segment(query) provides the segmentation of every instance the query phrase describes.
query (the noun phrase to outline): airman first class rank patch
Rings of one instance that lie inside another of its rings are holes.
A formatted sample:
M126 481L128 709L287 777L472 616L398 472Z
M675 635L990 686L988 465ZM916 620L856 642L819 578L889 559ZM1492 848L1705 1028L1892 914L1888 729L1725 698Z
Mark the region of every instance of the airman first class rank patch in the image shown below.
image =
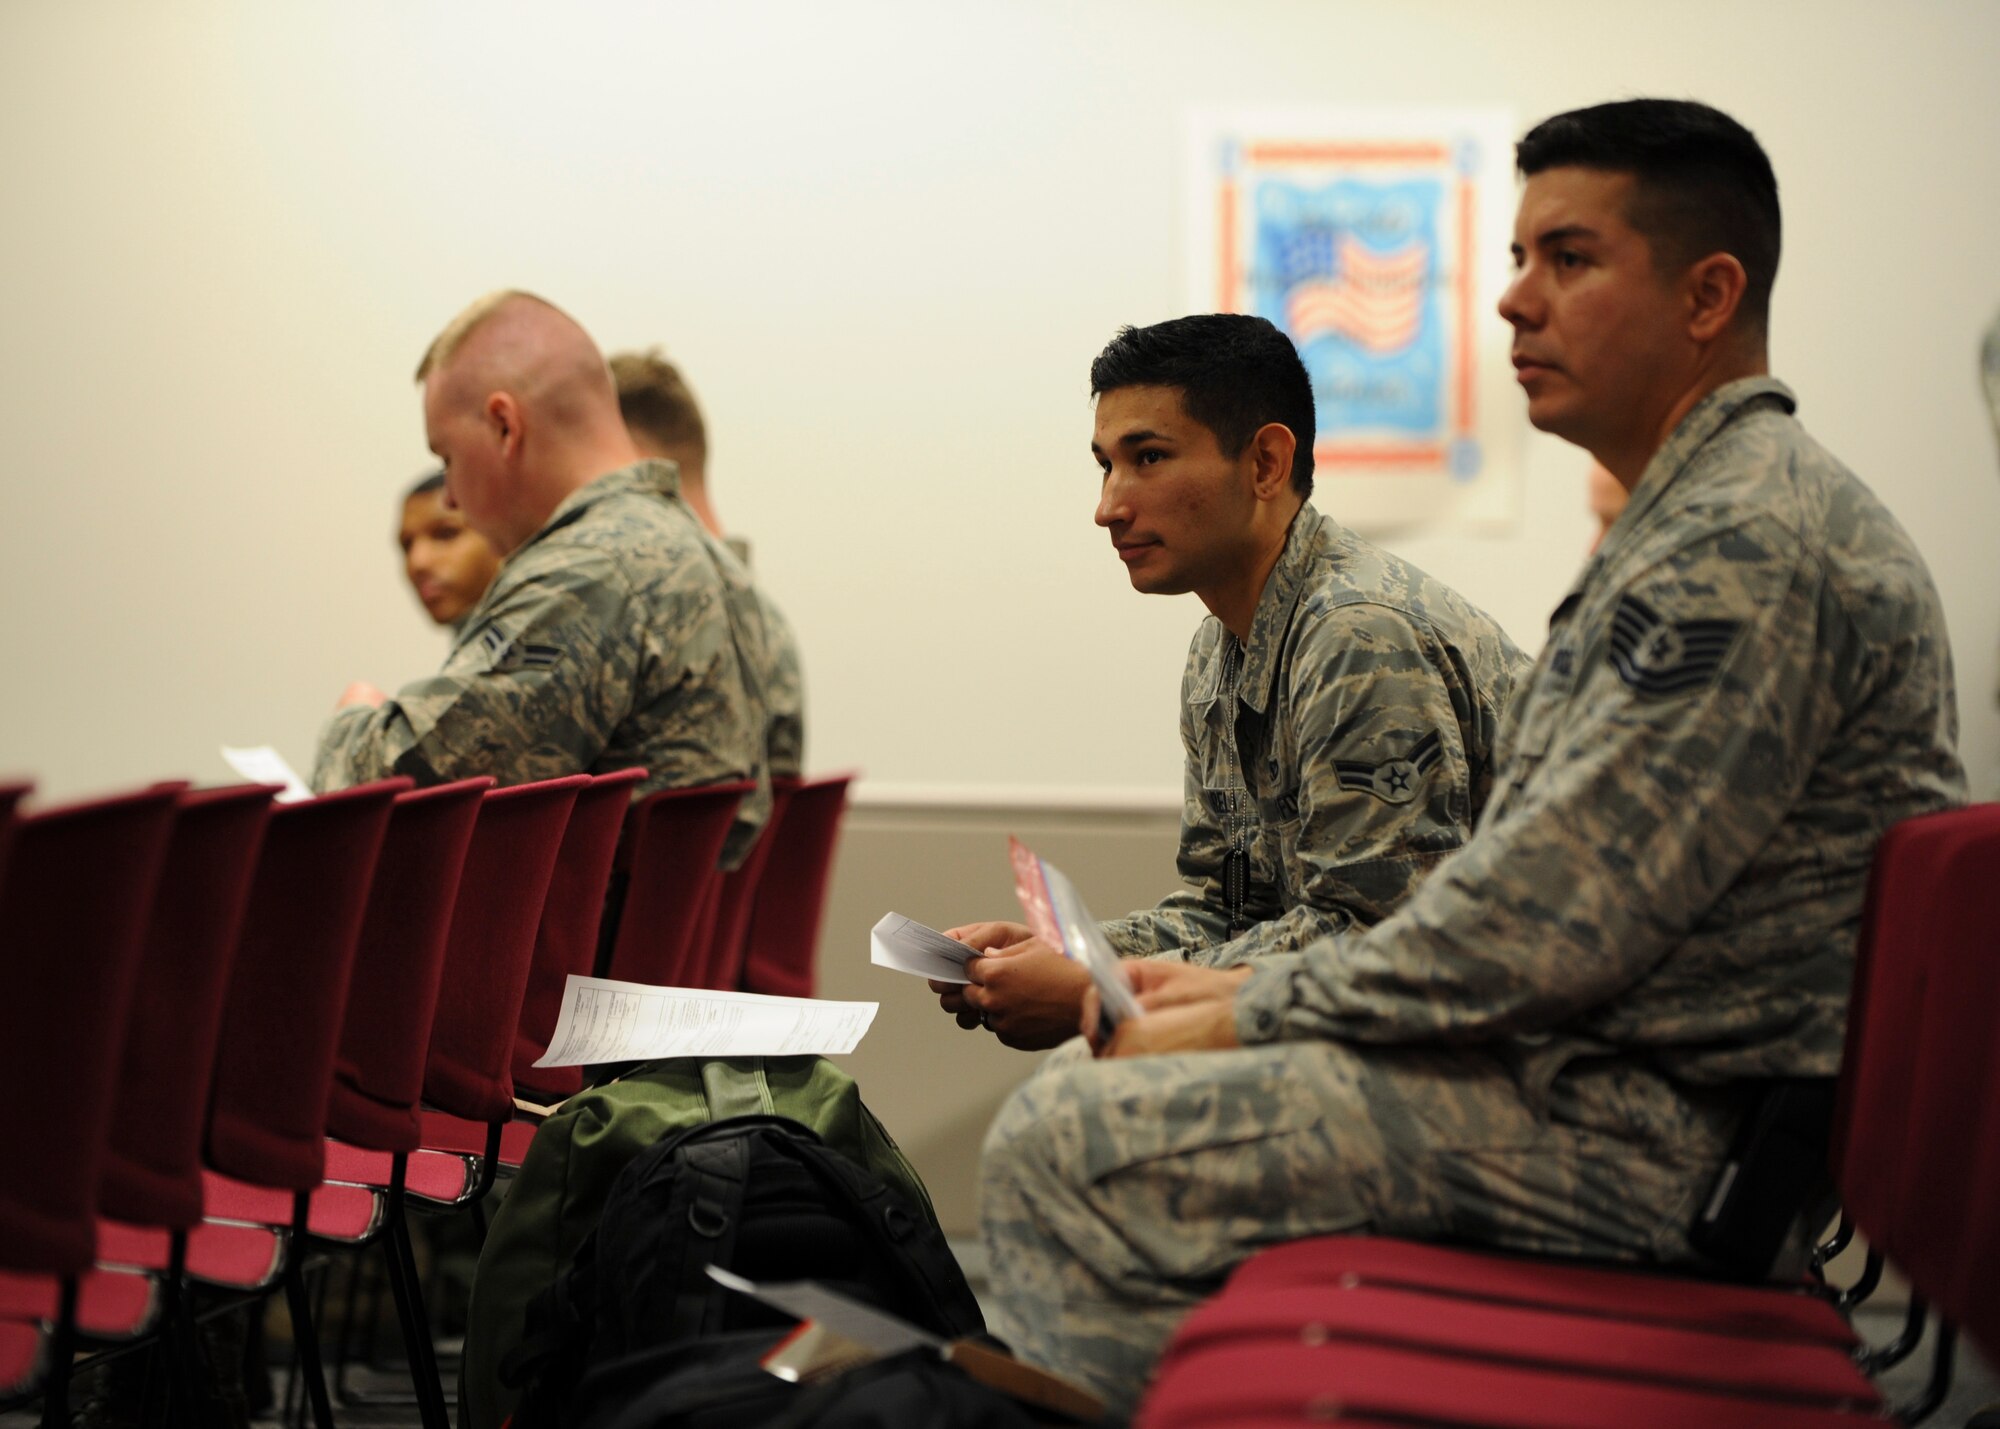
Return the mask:
M556 646L511 641L496 628L489 627L481 636L481 643L487 649L492 662L490 668L495 671L542 670L553 668L562 658L563 650Z
M1687 692L1713 682L1742 622L1716 619L1669 621L1636 597L1628 594L1622 597L1613 617L1609 660L1620 677L1642 696L1661 697Z
M1433 730L1416 744L1407 757L1376 764L1363 761L1337 760L1334 765L1341 790L1368 792L1392 804L1406 803L1415 798L1420 780L1442 760L1442 742L1440 732Z

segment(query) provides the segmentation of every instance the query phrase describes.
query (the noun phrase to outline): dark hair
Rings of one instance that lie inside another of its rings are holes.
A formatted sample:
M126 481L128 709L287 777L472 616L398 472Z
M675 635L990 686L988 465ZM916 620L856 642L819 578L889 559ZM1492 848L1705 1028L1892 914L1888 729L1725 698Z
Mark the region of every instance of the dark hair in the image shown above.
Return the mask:
M422 477L406 491L404 498L405 502L416 497L441 490L445 482L445 473L441 467Z
M1211 314L1182 317L1147 327L1123 327L1092 363L1090 374L1092 398L1129 386L1158 386L1178 389L1188 415L1211 431L1226 455L1239 456L1260 427L1275 422L1289 428L1296 441L1290 484L1301 497L1309 497L1313 489L1315 413L1311 380L1291 340L1265 318L1236 314Z
M1637 184L1627 221L1649 241L1661 272L1684 268L1713 253L1728 252L1742 264L1748 279L1740 310L1743 322L1760 333L1767 327L1770 295L1780 259L1781 219L1777 183L1767 155L1749 129L1721 111L1692 100L1632 99L1562 113L1537 124L1517 145L1517 166L1524 176L1570 166L1634 175Z
M698 461L705 461L707 450L705 423L692 392L678 369L655 349L615 354L607 361L615 383L622 417L627 427L645 435L662 448L688 452Z

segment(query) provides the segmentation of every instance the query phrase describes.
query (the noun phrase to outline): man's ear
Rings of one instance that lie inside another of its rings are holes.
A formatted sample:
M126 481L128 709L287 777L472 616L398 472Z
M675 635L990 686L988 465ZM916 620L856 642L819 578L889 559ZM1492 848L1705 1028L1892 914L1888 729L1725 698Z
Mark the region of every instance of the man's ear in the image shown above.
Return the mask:
M501 457L509 459L519 456L523 435L519 403L508 393L496 390L486 398L484 413L490 428L499 442Z
M1747 286L1747 275L1740 261L1727 252L1717 252L1698 261L1686 272L1685 283L1690 338L1700 343L1712 342L1728 331L1734 322Z
M1289 488L1297 443L1295 435L1286 425L1273 422L1260 427L1251 440L1253 491L1257 499L1267 501L1275 499Z

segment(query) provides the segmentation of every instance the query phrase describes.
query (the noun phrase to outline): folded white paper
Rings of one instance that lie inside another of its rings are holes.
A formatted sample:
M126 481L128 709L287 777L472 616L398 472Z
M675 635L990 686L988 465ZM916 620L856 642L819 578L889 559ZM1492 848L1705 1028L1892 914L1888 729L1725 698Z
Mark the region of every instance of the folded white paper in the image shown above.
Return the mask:
M687 1056L840 1055L852 1052L870 1026L880 1004L872 1002L839 1002L698 989L667 988L571 974L567 980L557 1026L538 1068Z
M283 785L283 789L275 797L276 802L287 803L311 799L314 795L306 783L275 748L269 746L247 747L222 746L220 752L222 757L239 776L253 783Z
M888 913L870 930L871 962L878 966L939 981L963 984L970 982L963 965L974 954L974 950L934 929L896 913Z

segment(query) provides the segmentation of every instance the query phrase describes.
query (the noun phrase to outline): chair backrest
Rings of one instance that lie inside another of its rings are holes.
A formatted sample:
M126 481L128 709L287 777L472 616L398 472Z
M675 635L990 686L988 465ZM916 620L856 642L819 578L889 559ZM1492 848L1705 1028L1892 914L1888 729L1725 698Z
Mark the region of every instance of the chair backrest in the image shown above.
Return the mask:
M11 842L18 804L32 791L33 785L28 781L0 781L0 876L4 876L7 855Z
M170 837L178 790L166 787L34 813L20 820L0 893L0 1082L0 1223L0 1266L23 1271L74 1273L88 1267L94 1255L96 1200L121 1043L131 1002L145 919Z
M504 1121L512 1115L511 1053L542 912L567 823L579 792L591 783L581 774L493 790L485 795L455 902L439 997L428 1046L423 1099L454 1115L490 1122Z
M694 986L722 990L736 990L744 967L747 937L755 901L773 854L784 837L783 829L789 805L800 784L796 779L775 778L771 779L772 805L756 840L740 867L722 874L709 923L706 953Z
M220 1023L257 862L279 785L250 785L189 792L181 796L142 947L134 1006L123 1047L99 1203L102 1214L140 1224L188 1230L201 1220L203 1208L201 1150Z
M328 1132L339 1139L377 1150L412 1152L421 1144L420 1095L449 932L464 864L491 777L481 777L405 792L396 797L377 864L359 937L337 1051L327 1117Z
M2000 1036L2000 804L1987 804L1906 821L1886 833L1876 855L1858 958L1834 1159L1844 1207L1858 1230L1947 1318L1962 1323L1986 1348L2000 1350L2000 1312L1989 1280L1972 1269L2000 1272L2000 1162L1990 1154L2000 1138Z
M747 782L659 791L635 803L628 820L625 847L621 852L626 887L611 954L603 974L609 978L661 986L679 985L700 952L695 942L710 891L719 884L721 850L741 799L755 787Z
M357 939L366 912L369 889L396 795L411 786L408 779L397 777L278 807L270 817L252 888L220 1030L205 1149L207 1165L243 1181L295 1191L309 1191L322 1181L329 1088Z
M562 998L569 974L589 975L593 969L600 927L618 843L637 786L647 777L642 767L595 776L578 794L561 845L541 917L512 1054L511 1075L516 1088L546 1101L560 1100L583 1089L580 1067L536 1069L532 1064L545 1054L559 1015Z
M841 823L854 774L850 772L807 781L792 796L779 840L766 867L750 924L740 985L744 990L775 995L810 997L816 985L816 953Z

